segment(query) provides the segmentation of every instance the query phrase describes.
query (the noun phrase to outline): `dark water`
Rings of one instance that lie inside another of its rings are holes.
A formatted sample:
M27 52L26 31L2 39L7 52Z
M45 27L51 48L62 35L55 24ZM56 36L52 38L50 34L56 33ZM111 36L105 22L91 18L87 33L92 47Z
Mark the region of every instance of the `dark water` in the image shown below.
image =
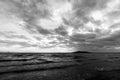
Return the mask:
M76 53L72 54L72 53L62 54L58 54L56 53L52 54L33 53L35 54L29 53L24 53L26 54L20 53L8 53L10 54L5 53L1 53L0 56L0 80L120 80L120 54L118 53Z

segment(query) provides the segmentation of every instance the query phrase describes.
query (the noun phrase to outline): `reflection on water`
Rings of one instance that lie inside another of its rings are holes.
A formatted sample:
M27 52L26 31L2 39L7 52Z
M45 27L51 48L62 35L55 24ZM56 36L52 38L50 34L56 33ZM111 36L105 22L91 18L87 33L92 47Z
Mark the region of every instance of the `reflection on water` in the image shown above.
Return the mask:
M65 54L53 53L55 54L50 53L46 54L42 53L24 53L26 54L20 53L8 53L10 54L5 53L1 53L0 56L0 80L39 80L78 80L120 80L120 54L118 53L69 53Z

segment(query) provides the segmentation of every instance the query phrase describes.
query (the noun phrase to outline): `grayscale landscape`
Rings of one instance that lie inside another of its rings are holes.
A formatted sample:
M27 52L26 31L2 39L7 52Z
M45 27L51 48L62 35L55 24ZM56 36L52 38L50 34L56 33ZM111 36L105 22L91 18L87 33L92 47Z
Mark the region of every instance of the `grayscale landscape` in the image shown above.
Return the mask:
M120 80L120 0L0 0L0 80Z

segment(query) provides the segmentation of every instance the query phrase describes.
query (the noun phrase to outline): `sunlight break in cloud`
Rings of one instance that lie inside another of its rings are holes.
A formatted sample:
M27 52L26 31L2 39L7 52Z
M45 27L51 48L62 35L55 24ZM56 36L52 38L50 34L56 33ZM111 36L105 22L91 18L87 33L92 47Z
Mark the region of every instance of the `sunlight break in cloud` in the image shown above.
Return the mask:
M81 50L90 51L95 51L95 50L99 51L104 50L104 51L115 50L115 51L119 49L119 39L120 27L119 29L120 23L120 1L118 0L65 0L9 0L0 0L0 8L1 6L0 13L0 51L4 51L25 52L69 52Z

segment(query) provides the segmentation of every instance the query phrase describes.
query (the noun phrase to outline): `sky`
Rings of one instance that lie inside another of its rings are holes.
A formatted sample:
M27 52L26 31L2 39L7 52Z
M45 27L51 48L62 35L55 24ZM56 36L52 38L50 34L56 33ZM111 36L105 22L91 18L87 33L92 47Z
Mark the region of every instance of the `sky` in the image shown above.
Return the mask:
M68 52L81 51L102 52L106 51L109 52L113 51L115 52L119 52L120 44L119 38L120 36L120 26L120 0L0 0L0 51L3 52L56 52Z

